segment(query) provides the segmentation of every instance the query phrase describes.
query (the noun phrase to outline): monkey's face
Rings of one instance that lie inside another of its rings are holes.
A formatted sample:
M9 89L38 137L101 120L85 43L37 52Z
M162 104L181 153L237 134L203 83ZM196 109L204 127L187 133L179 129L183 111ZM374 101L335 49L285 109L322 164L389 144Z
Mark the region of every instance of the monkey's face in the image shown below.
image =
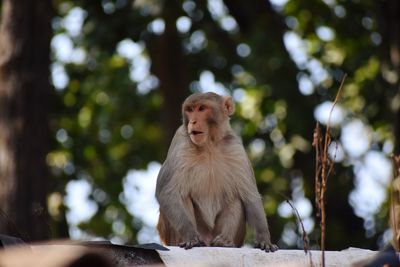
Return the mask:
M203 146L208 142L213 142L220 139L229 125L229 116L233 114L234 110L234 106L231 97L223 97L209 91L208 93L199 93L189 96L183 103L182 108L183 122L192 143L198 146Z
M209 134L209 124L211 116L212 111L210 107L204 104L196 104L192 105L189 105L184 108L185 117L185 121L187 124L187 131L191 141L197 146L201 146L205 144L208 140Z

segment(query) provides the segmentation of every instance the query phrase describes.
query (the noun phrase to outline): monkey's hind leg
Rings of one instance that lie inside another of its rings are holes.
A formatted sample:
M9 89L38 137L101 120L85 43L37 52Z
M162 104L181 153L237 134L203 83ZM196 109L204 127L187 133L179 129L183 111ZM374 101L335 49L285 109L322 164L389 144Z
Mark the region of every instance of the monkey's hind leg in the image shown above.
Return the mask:
M240 199L236 199L227 205L221 212L217 217L215 226L213 232L214 239L211 243L211 246L226 247L241 247L244 242L246 227L245 217L243 204Z

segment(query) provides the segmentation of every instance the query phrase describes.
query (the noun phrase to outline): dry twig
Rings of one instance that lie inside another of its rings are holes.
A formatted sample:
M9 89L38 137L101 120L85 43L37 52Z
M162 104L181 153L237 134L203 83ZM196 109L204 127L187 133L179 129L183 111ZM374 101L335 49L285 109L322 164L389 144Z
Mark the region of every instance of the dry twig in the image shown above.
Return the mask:
M290 206L294 212L296 216L298 223L301 227L302 231L302 238L304 245L304 252L309 255L310 265L310 267L314 267L313 260L312 262L312 257L309 243L309 239L304 227L304 225L300 216L297 209L295 207L291 202L290 200L286 198L286 201Z
M334 164L332 159L329 156L328 150L331 143L330 125L330 121L333 110L336 105L340 99L343 86L346 78L346 73L342 79L341 84L330 111L329 117L324 135L318 122L314 131L313 142L313 146L315 147L316 155L315 162L316 160L315 173L315 199L317 210L317 216L320 217L321 237L322 266L325 267L325 250L326 228L325 194L327 189L327 182L329 177L332 173Z

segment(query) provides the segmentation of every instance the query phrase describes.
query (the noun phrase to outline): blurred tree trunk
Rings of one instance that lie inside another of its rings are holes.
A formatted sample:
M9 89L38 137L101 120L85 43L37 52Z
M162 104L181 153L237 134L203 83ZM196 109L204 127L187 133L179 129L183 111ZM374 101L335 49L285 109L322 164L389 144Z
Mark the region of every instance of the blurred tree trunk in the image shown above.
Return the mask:
M182 124L181 115L181 105L189 93L187 77L184 58L181 41L176 26L176 21L179 17L179 3L172 1L164 6L164 14L163 18L165 22L165 28L164 33L159 36L154 36L150 39L148 44L152 65L152 72L159 78L160 84L160 91L164 99L162 119L163 118L164 127L167 131L165 134L165 144L168 147L177 128Z
M48 227L46 201L49 174L46 163L46 156L48 152L50 139L48 114L50 109L51 88L49 82L49 70L52 8L50 0L3 0L2 7L0 34L0 210L0 233L18 236L26 240L39 240L48 238L49 234Z
M387 1L381 1L377 3L378 7L378 15L377 19L378 23L378 30L382 37L381 53L381 57L383 64L381 69L383 73L383 77L390 83L397 93L397 96L400 97L400 2L397 0L389 0ZM394 129L395 139L395 153L400 155L400 108L397 108L397 111L395 115L395 125ZM394 73L394 75L388 75L388 73Z

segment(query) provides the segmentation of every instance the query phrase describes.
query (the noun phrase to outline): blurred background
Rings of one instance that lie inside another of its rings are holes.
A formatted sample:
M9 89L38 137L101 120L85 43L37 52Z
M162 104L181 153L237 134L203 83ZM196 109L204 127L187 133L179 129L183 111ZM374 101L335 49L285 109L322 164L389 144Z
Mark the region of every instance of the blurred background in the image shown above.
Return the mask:
M319 249L320 229L314 199L315 154L312 145L314 127L318 121L325 126L343 75L347 75L341 99L333 111L330 121L333 139L329 151L335 162L334 172L328 180L326 249L333 250L354 247L378 249L392 237L388 227L389 187L393 174L391 156L399 153L400 111L399 79L400 69L400 3L396 0L249 0L169 0L103 0L99 1L35 0L4 0L0 2L1 15L0 38L0 233L21 237L26 241L65 238L84 240L106 239L118 244L133 244L159 241L155 228L158 215L158 205L154 197L155 180L173 134L181 122L180 105L190 93L210 91L232 95L236 104L236 112L231 121L233 127L241 136L253 165L274 241L282 248L303 248L301 231L293 212L286 199L290 199L300 214L312 248Z

